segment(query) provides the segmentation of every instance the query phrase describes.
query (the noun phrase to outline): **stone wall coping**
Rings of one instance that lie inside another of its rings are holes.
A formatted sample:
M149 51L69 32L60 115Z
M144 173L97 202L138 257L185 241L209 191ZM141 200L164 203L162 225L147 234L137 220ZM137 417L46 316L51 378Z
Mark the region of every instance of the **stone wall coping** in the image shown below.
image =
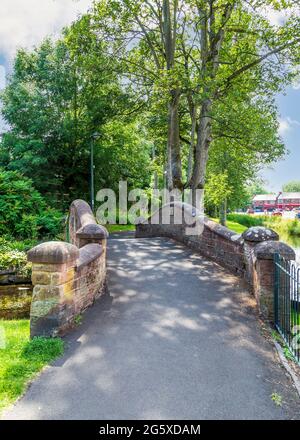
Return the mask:
M90 238L103 239L107 239L109 235L109 234L107 230L104 226L96 224L86 224L86 225L82 227L77 231L76 235L80 238Z
M251 227L245 231L243 232L242 236L245 241L254 242L262 242L271 240L272 241L277 241L279 240L279 236L274 230L261 226L257 226L255 227Z
M70 208L74 207L74 209L75 209L80 222L80 226L83 227L90 224L96 224L96 221L92 211L89 204L85 201L80 199L73 201Z
M205 226L210 230L222 237L226 239L239 244L242 245L243 241L241 235L236 233L221 225L215 222L204 215L202 211L199 210L191 205L187 203L178 201L176 201L166 204L159 208L152 216L153 218L157 217L158 213L166 208L177 208L182 210L189 215L195 219L195 222L202 222L203 220ZM140 224L151 224L151 217L143 222Z
M235 242L241 245L243 244L243 240L241 235L236 233L236 232L230 230L226 227L215 222L207 217L205 217L204 220L204 225L210 230L220 236L224 238L233 242Z
M171 207L178 208L183 210L189 215L192 217L199 218L199 217L203 218L204 216L204 214L199 210L193 206L185 202L175 201L168 204L163 205L161 209L162 209L169 206Z
M95 243L90 243L80 248L79 253L79 258L77 262L76 270L80 270L82 267L86 266L93 261L101 256L103 252L103 248L102 245Z
M285 258L289 260L295 260L295 251L291 247L286 244L282 242L276 241L265 241L256 245L254 249L254 253L256 258L260 260L273 260L274 254L278 253Z
M76 261L79 256L79 252L78 248L74 245L65 242L59 241L53 241L40 244L28 251L27 256L28 260L34 263L60 264L72 261Z

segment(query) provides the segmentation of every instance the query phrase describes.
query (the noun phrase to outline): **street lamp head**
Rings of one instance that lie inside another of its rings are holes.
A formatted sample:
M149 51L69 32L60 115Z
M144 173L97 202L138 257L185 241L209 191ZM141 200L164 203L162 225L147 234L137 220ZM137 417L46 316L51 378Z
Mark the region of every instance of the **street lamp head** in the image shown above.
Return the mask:
M100 137L100 133L96 132L94 132L91 137L93 137L91 138L95 140L98 139Z

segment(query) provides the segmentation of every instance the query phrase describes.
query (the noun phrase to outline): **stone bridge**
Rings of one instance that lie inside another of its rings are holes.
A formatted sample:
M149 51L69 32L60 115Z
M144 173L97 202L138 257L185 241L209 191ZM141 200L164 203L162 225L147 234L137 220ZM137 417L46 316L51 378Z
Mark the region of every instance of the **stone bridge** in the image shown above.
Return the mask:
M30 251L28 257L33 263L33 277L34 290L31 312L31 336L66 334L67 348L64 356L43 372L16 406L6 413L5 418L38 419L285 419L299 418L299 398L289 379L280 364L265 326L259 318L273 321L273 253L279 251L287 258L295 258L292 249L278 241L278 235L273 231L262 228L251 228L240 236L205 218L191 207L174 203L171 207L171 225L162 225L163 208L152 219L152 223L137 225L136 233L112 234L109 238L106 229L97 225L88 205L82 201L74 201L71 207L70 222L70 243L54 242L40 245ZM204 226L201 235L186 235L186 226L200 226ZM185 209L187 216L183 224L176 224L175 217ZM87 309L82 324L74 328L77 316ZM274 393L282 397L283 406L276 406L272 399ZM106 269L106 250L108 264Z

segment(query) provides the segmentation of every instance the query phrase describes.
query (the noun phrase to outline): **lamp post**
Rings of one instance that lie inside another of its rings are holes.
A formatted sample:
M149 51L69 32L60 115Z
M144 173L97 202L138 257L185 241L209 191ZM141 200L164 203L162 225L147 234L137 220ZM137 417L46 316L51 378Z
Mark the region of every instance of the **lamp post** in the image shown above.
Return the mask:
M94 168L95 170L94 161L94 144L95 140L99 138L100 134L96 132L94 133L93 133L91 137L90 154L90 205L93 212L94 212L95 204L95 197L94 178Z

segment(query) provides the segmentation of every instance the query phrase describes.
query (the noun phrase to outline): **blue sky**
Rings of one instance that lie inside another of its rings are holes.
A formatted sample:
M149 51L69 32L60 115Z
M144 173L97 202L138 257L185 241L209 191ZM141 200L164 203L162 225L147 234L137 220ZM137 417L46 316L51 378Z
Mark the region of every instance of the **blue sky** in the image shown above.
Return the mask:
M263 170L261 174L262 178L266 180L266 187L273 191L281 190L283 184L292 180L300 180L300 87L295 85L295 88L289 87L287 90L285 95L278 95L277 100L280 116L280 134L289 152L284 158L272 166L272 169Z
M87 11L93 0L1 0L0 31L0 90L5 86L5 75L11 67L14 54L19 46L30 48L37 44L47 35L58 35L62 27L70 23L78 14ZM300 180L300 83L294 87L289 87L285 94L277 97L280 116L280 133L290 153L285 158L272 166L272 169L266 169L261 172L261 176L266 182L266 186L269 190L276 191L280 190L283 184L291 180ZM281 24L284 18L280 13L268 10L267 14L272 24ZM4 130L4 125L0 118L0 132Z

